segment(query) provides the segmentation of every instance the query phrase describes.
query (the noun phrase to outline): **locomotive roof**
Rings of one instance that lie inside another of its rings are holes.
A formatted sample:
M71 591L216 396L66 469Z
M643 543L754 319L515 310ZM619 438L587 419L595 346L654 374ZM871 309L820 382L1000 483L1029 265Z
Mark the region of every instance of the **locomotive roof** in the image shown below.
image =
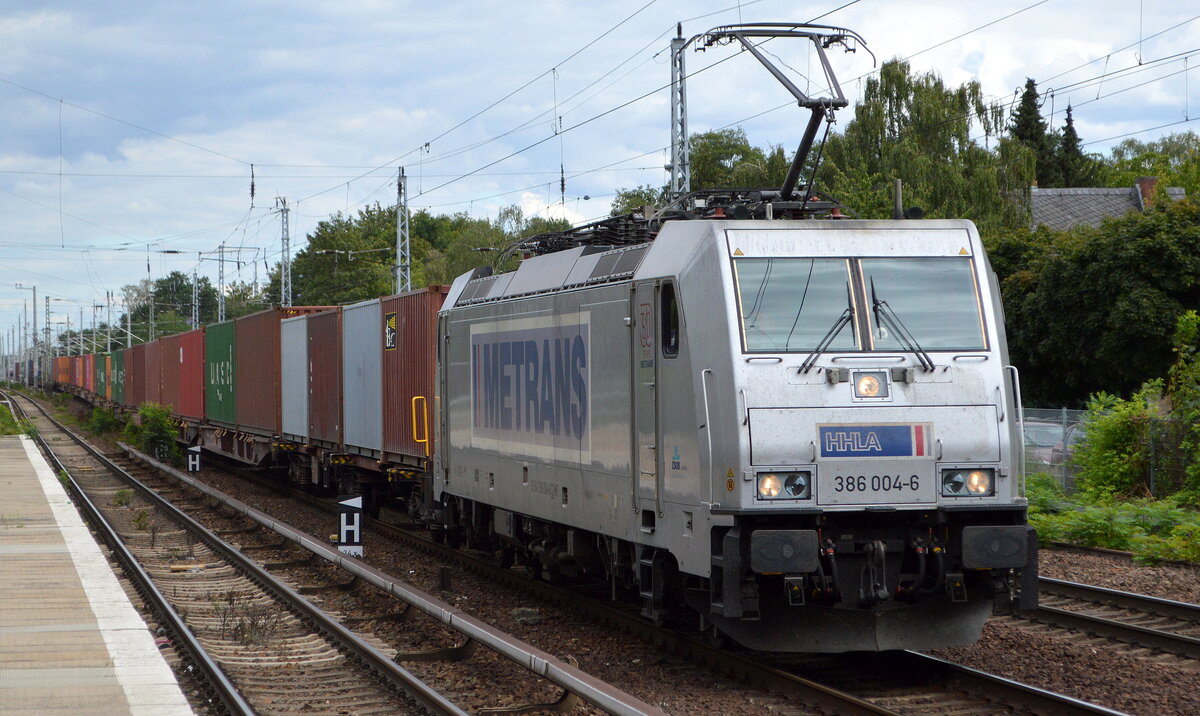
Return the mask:
M456 307L502 299L611 282L630 278L640 264L650 243L623 247L583 246L526 259L516 271L488 275L488 268L478 269L469 277L454 303Z

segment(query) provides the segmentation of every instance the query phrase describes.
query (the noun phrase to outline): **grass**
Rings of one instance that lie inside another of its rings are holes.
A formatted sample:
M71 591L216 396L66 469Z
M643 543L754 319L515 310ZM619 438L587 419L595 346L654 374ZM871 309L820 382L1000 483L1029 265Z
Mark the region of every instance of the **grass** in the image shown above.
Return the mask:
M0 435L16 435L24 432L13 415L11 409L6 405L0 403Z

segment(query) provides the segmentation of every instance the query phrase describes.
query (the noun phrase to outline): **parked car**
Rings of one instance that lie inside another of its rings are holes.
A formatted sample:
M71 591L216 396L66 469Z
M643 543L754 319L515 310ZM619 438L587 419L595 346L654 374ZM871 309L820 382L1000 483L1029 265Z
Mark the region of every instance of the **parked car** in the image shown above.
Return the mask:
M1058 422L1027 420L1024 424L1025 462L1025 473L1044 472L1053 475L1064 489L1069 490L1074 488L1075 476L1079 469L1074 463L1074 456L1077 449L1085 440L1086 436L1083 423L1069 423L1065 425Z

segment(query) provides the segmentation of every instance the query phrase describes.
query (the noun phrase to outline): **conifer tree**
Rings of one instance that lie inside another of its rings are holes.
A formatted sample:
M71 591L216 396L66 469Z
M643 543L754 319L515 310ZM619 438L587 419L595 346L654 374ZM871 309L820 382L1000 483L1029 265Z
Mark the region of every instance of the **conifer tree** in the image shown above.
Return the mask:
M1072 107L1068 104L1066 121L1059 144L1058 153L1058 171L1063 187L1086 187L1095 186L1096 168L1095 162L1082 152L1080 138L1074 127Z
M1010 130L1012 136L1034 152L1036 161L1035 170L1037 182L1040 187L1062 186L1056 154L1057 138L1049 129L1041 114L1039 96L1035 81L1028 77L1017 109L1012 114Z

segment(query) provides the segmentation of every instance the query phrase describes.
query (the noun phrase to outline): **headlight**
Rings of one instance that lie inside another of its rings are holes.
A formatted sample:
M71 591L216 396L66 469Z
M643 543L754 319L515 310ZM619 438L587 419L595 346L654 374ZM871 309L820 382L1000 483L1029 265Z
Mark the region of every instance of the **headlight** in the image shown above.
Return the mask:
M811 472L805 471L785 472L758 473L758 495L760 499L808 499L811 495Z
M778 497L782 489L782 482L778 475L770 473L765 474L760 474L758 480L758 491L759 497L766 499L772 499Z
M854 372L854 397L859 398L871 398L880 399L888 397L888 385L886 371L871 371L869 372Z
M946 469L942 471L942 495L954 497L959 496L987 496L993 494L994 470L989 468L977 468L973 469Z

